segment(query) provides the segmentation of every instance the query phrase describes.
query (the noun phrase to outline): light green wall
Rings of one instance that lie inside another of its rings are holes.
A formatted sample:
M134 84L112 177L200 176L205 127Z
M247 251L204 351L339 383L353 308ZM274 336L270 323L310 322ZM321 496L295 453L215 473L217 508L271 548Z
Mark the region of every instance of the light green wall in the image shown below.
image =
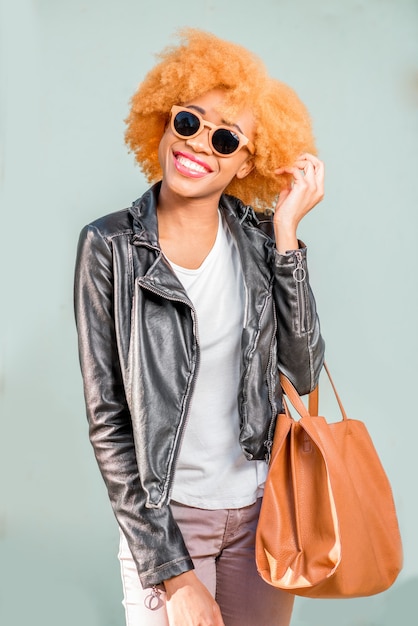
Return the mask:
M292 626L411 626L416 623L416 597L418 593L417 414L417 273L416 250L418 158L418 0L258 0L252 3L241 0L180 0L169 2L130 0L2 0L0 17L1 249L0 623L5 626L122 626L116 528L87 438L72 311L72 271L79 228L96 216L125 207L143 192L146 184L123 145L123 122L131 93L178 26L196 25L247 46L263 57L272 73L293 86L311 109L320 152L327 165L327 198L306 220L300 235L309 245L311 274L328 348L327 358L350 416L366 421L393 485L405 547L405 569L390 592L373 598L341 602L298 600Z

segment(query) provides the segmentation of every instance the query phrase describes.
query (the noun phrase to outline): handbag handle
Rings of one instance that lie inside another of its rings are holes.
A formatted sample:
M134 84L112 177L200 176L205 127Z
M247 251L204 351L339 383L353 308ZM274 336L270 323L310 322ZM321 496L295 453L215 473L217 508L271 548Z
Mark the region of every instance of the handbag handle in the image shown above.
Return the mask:
M319 405L319 384L318 384L313 391L309 393L308 402L308 410L310 415L318 415Z
M283 390L291 403L302 418L307 415L318 416L319 388L319 384L309 395L309 410L307 410L296 389L287 377L282 373L280 373L280 382ZM348 419L348 418L326 363L324 361L324 368L327 374L340 409L344 421Z

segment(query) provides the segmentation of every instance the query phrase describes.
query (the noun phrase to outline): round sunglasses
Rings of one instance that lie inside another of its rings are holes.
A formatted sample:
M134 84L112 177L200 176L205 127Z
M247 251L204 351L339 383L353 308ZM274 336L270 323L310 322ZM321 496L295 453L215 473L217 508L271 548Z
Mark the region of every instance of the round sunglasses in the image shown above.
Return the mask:
M209 128L209 138L213 152L219 156L223 157L227 157L231 156L245 146L253 156L255 149L254 144L243 134L235 130L233 131L226 126L222 125L219 126L205 120L196 112L180 106L173 106L171 110L171 117L170 121L171 129L176 136L182 139L186 138L190 139L201 133L205 127Z

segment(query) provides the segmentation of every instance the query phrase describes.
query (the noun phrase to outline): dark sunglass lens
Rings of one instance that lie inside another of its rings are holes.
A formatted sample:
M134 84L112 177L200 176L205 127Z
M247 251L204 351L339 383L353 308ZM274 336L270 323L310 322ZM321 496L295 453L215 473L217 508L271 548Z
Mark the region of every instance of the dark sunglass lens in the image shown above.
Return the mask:
M200 126L200 122L196 115L190 112L182 111L177 113L174 119L174 127L177 133L181 135L186 137L190 136L194 134L198 131Z
M222 154L231 154L237 150L239 146L239 138L231 131L224 129L218 129L213 133L212 140L213 146L215 150Z

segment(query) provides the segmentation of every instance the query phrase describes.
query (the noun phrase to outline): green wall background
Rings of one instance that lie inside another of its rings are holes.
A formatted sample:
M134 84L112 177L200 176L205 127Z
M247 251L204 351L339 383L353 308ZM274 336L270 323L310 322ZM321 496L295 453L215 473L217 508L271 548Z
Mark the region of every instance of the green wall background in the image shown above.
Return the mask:
M72 275L78 231L88 220L126 206L143 192L147 185L124 147L123 132L129 97L175 29L186 24L201 27L251 48L264 59L272 74L294 86L312 113L320 153L327 165L327 192L324 202L306 219L300 234L309 245L311 275L327 345L327 358L349 414L366 422L393 486L405 548L405 567L393 589L376 597L346 601L297 601L292 626L415 626L418 589L417 414L417 270L416 253L418 157L418 0L258 0L252 3L241 0L179 0L172 2L129 0L2 0L0 19L1 254L0 597L0 623L6 626L74 626L123 626L118 566L116 525L88 442L72 312ZM338 415L327 391L323 393L325 415Z

